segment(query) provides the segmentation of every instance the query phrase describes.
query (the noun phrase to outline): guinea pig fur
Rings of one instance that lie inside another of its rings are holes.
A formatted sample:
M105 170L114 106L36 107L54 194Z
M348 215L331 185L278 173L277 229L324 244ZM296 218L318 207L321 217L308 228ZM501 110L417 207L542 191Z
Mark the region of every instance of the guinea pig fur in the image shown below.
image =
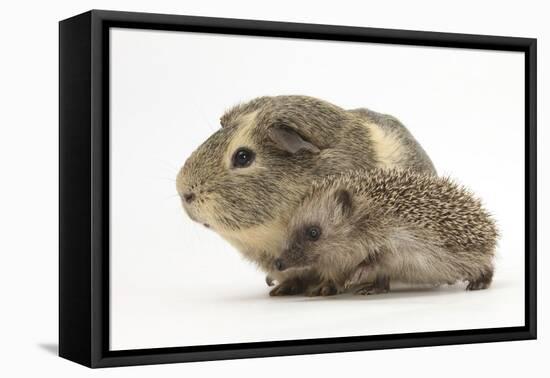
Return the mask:
M490 285L493 274L493 260L498 234L494 220L470 192L449 179L427 174L419 174L410 170L393 170L376 169L368 172L360 171L330 176L315 182L289 221L281 255L274 263L274 268L279 270L313 268L320 274L322 283L312 290L314 295L328 295L354 288L361 295L388 291L390 280L434 285L467 281L469 290L484 289Z
M280 283L271 291L271 295L297 294L305 291L312 281L319 279L315 272L279 272L273 268L273 261L278 255L290 215L314 180L324 176L354 169L373 169L378 167L408 169L435 175L434 166L422 148L404 126L395 118L365 109L346 110L322 100L305 96L277 96L257 98L229 109L220 119L221 127L191 154L177 175L176 185L185 211L192 220L205 225L218 233L269 275L268 282L275 280Z

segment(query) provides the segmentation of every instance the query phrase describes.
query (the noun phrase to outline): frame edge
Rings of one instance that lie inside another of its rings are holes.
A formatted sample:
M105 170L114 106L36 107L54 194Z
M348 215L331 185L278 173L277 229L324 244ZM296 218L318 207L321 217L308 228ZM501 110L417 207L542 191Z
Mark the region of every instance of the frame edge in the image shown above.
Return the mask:
M530 335L533 339L537 339L537 39L534 38L526 40L525 57L525 117L526 139L525 143L526 149L525 157L526 187L526 228L525 232L526 240L526 299L526 323L528 327Z
M91 327L91 286L92 274L90 262L91 256L90 204L91 196L90 157L90 129L92 110L90 106L91 88L91 11L59 22L59 356L86 366L91 367L91 346L93 342Z

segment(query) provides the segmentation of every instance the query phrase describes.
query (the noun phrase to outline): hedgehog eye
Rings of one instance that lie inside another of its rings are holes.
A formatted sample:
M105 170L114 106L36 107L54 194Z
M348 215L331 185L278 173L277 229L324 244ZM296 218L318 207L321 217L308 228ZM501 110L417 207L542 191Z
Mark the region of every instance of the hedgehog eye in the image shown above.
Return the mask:
M246 148L241 148L237 149L233 156L232 163L233 167L237 168L241 168L248 167L254 160L255 156L254 152Z
M306 233L307 238L311 241L317 241L319 238L321 234L321 230L317 227L316 226L312 226L312 227L307 228Z

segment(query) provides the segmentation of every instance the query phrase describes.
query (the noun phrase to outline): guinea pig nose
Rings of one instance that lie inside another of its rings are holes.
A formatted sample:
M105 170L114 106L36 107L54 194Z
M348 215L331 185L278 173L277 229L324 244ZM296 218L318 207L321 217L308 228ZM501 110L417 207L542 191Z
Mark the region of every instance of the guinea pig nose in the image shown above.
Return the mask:
M195 198L195 194L191 192L187 192L189 193L184 193L183 196L184 200L188 203L191 203Z
M285 268L284 264L281 258L277 258L274 262L275 268L279 271L283 271Z

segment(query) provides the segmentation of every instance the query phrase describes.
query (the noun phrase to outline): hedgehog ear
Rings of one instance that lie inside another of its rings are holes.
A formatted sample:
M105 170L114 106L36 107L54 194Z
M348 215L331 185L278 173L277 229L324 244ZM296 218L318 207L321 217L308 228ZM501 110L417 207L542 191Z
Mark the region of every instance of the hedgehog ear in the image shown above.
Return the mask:
M340 189L335 192L335 198L336 204L338 208L341 212L342 216L346 217L352 214L352 199L351 195L349 191L345 189Z
M301 150L305 150L310 152L316 154L320 152L319 148L301 136L298 132L291 128L286 126L274 126L268 129L268 133L269 137L275 144L280 149L294 154Z

